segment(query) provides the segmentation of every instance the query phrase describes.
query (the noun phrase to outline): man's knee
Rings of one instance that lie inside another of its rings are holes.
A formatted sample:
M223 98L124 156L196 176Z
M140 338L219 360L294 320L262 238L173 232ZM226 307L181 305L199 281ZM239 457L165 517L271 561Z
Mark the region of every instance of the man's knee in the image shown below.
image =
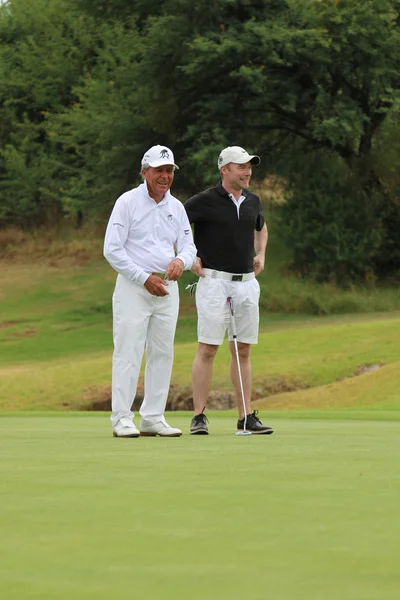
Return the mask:
M212 361L214 358L216 354L219 347L220 346L216 345L207 344L199 342L198 349L198 356L201 360L208 361Z
M251 350L251 345L246 343L238 342L237 344L239 357L243 360L249 359ZM230 342L229 346L232 357L236 355L236 352L235 347L233 342Z

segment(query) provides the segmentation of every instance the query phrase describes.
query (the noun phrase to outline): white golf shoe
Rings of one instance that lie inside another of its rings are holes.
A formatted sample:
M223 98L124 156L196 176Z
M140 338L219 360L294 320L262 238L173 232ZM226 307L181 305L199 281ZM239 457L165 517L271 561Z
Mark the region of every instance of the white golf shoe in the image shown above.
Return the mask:
M155 424L152 424L141 418L140 429L140 436L150 436L173 437L178 437L182 435L182 431L177 428L173 428L165 422L160 421Z
M130 418L126 417L122 417L118 422L113 428L113 436L115 437L128 438L132 438L139 437L140 433L135 426Z

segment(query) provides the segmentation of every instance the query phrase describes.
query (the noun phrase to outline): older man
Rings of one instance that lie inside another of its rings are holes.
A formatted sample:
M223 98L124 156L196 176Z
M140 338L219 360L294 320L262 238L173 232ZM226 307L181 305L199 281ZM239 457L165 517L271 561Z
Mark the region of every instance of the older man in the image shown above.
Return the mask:
M214 187L193 196L184 203L190 222L194 224L194 238L198 253L198 259L192 270L200 276L196 292L196 303L198 314L198 350L193 364L192 375L195 414L191 422L190 430L192 434L209 434L205 412L212 374L213 361L219 346L223 341L231 320L230 307L234 305L240 372L237 367L235 346L231 329L229 333L231 360L231 373L239 414L237 426L238 431L246 430L254 434L271 434L274 429L261 423L256 411L251 412L250 406L252 382L250 356L251 345L258 342L259 312L258 306L260 289L256 276L263 270L268 234L259 197L248 191L253 165L260 164L260 158L237 146L231 146L221 151L218 160L221 181Z
M104 257L118 273L113 299L113 331L114 345L112 379L112 428L114 437L133 438L141 435L171 437L181 436L182 431L167 424L164 415L173 364L173 346L179 307L178 280L184 270L190 270L196 256L190 224L182 204L170 192L177 166L172 152L168 147L158 145L151 148L144 154L141 165L142 184L120 196L113 209L106 232L104 246ZM142 359L146 348L145 395L140 410L140 432L134 425L132 407L136 392Z

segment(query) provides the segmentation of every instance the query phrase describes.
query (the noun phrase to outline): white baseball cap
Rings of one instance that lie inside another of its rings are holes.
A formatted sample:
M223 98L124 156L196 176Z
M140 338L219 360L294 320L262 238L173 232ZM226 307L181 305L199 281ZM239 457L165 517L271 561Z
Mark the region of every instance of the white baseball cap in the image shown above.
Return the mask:
M173 152L165 146L157 145L150 148L144 155L141 162L141 165L148 165L151 167L157 167L165 165L173 165L176 169L180 168L175 164Z
M243 164L250 162L254 165L259 165L261 161L260 157L256 155L249 155L247 151L241 147L237 146L233 146L223 149L221 152L218 159L218 169L230 163Z

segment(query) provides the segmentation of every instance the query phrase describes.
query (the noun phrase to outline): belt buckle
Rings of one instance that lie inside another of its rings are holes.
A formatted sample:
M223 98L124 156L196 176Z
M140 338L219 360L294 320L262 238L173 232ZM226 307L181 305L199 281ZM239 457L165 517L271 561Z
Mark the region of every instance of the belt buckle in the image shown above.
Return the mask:
M232 277L231 281L242 281L243 279L243 275L232 275Z

